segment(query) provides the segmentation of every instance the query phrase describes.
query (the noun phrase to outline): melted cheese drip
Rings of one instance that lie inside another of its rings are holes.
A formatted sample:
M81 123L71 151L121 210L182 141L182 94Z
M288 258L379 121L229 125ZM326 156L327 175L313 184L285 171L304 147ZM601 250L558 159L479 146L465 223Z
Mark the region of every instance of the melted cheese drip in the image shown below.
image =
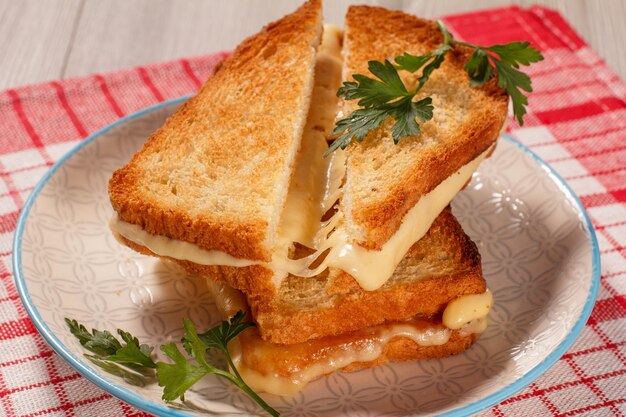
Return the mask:
M239 267L262 265L274 271L274 285L278 288L287 274L308 277L316 276L329 267L338 268L353 276L362 288L369 291L378 289L391 277L397 266L411 246L425 235L434 220L470 178L480 163L491 151L494 145L422 197L406 214L400 227L379 251L366 249L352 242L345 229L343 213L338 212L325 222L320 221L323 215L334 206L342 194L341 184L345 175L345 152L337 150L328 158L320 157L327 148L326 137L333 125L337 98L334 94L341 81L341 29L326 25L317 57L313 93L309 113L280 224L271 262L237 258L220 251L203 249L193 244L147 233L141 227L113 218L110 225L113 232L147 248L158 255L192 262L203 265L221 265ZM315 250L311 255L300 259L291 259L290 254L296 242Z
M216 250L205 250L194 244L188 242L171 239L163 236L149 234L137 225L121 221L116 214L111 220L109 225L112 232L116 235L120 235L133 242L146 247L159 256L165 256L176 259L185 260L204 265L228 265L238 267L243 267L258 264L258 261L243 259L234 257L224 252Z
M242 335L233 340L228 346L229 352L238 371L249 386L254 390L285 396L290 396L302 391L310 381L354 363L374 361L378 358L389 341L397 337L409 338L422 346L438 346L448 342L453 330L447 327L444 320L444 325L434 325L424 328L419 328L409 323L400 323L384 324L360 331L361 336L321 348L319 356L314 353L310 356L315 358L312 364L301 368L296 366L290 367L290 375L286 376L276 373L264 374L246 364L243 357L242 340L251 344L256 354L270 362L277 356L290 357L306 350L300 348L307 343L292 345L277 345L262 341L254 329L247 330L248 334ZM457 328L461 337L482 333L486 328L489 309L478 310L484 315L473 314L471 320L463 322L471 317L464 312L474 311L473 307L478 299L492 296L488 290L485 294L462 296L450 303L444 311L444 315L454 319L454 323L464 323ZM213 295L218 309L224 318L233 316L237 311L248 309L242 293L228 286L207 280L209 290Z
M482 334L486 329L488 325L488 318L487 316L481 317L467 323L460 329L459 334L463 337L467 336L471 334Z
M442 320L445 326L451 329L459 329L468 323L479 318L486 317L493 303L493 295L488 289L485 293L481 294L464 295L450 302L446 308L443 314Z

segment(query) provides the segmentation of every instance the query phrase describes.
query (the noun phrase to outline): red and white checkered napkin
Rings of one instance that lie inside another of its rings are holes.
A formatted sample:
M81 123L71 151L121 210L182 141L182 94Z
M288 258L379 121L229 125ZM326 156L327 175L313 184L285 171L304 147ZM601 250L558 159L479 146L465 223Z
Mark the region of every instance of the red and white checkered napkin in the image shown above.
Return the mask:
M535 90L530 99L530 110L522 129L511 119L509 131L550 163L569 183L588 209L598 233L602 259L602 282L596 307L580 338L553 368L523 391L486 411L482 415L508 416L579 415L609 416L626 414L626 86L556 12L540 7L524 10L512 7L449 17L445 20L452 32L465 39L484 44L527 39L544 52L545 60L529 68ZM50 166L81 139L122 116L163 100L194 92L225 54L220 53L209 56L176 61L107 74L43 84L0 92L0 416L141 416L145 415L105 393L78 374L49 348L33 326L19 300L11 274L11 241L18 214L28 194Z

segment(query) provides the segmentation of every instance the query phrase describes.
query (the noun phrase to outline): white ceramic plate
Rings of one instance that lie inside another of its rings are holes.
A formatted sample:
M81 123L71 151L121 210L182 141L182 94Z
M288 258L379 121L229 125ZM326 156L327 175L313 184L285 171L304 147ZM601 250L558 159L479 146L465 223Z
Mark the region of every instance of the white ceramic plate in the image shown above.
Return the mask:
M412 416L431 414L467 415L507 398L530 383L557 361L581 331L593 307L598 287L600 266L597 243L587 215L573 192L545 163L512 138L504 136L492 157L482 164L469 186L453 202L453 211L480 249L485 277L496 298L488 329L474 346L463 354L445 359L386 365L353 373L337 373L311 383L304 392L292 398L263 396L285 416L373 416L377 415ZM51 346L83 375L108 392L144 410L162 416L260 413L260 409L234 386L217 377L208 377L187 396L189 404L175 409L161 402L161 389L154 384L139 388L100 370L82 357L84 351L63 323L64 316L74 318L90 327L113 330L118 327L131 332L147 343L157 345L181 335L181 319L190 318L202 329L219 318L202 282L191 280L154 258L142 256L116 243L107 226L112 213L107 194L107 182L113 170L125 164L142 143L182 101L175 99L122 119L90 137L56 164L35 189L21 214L14 241L14 269L19 293L32 320Z

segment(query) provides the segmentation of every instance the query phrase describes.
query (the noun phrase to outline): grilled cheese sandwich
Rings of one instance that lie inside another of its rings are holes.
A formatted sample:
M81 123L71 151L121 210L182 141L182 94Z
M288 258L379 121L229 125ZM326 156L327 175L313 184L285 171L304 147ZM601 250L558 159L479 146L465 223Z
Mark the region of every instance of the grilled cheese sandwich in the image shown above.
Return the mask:
M463 231L447 206L493 149L506 113L506 95L492 83L480 89L470 89L464 67L465 51L453 51L428 87L448 119L442 124L439 116L423 125L421 136L407 138L397 145L389 144L389 126L385 124L361 144L354 144L323 159L334 122L355 105L336 98L336 89L370 59L381 59L408 51L414 54L439 42L440 35L433 23L379 8L351 7L346 18L346 33L330 25L321 30L321 0L309 0L296 12L272 24L242 43L194 98L177 110L125 167L114 173L108 190L116 213L109 226L121 242L140 252L172 260L191 273L208 278L225 318L244 308L258 328L245 330L230 346L238 370L253 388L283 395L294 394L315 378L338 369L352 370L394 360L442 357L466 350L484 329L493 298L486 288L476 247Z

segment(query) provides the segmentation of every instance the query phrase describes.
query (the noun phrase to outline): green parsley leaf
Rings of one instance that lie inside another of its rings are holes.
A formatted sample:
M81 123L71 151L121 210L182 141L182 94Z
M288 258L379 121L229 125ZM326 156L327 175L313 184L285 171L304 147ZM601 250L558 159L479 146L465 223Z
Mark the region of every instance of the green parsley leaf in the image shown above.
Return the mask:
M78 338L80 344L90 351L100 356L106 356L115 354L122 346L118 340L108 331L101 331L94 329L89 333L86 328L75 320L71 320L65 317L65 321L73 335Z
M363 140L371 130L374 130L381 126L388 116L388 107L382 107L375 107L358 109L345 118L337 121L334 129L330 134L336 138L327 150L323 156L327 156L334 151L339 148L345 149L354 137L359 143Z
M530 47L530 42L512 42L512 43L501 45L500 44L482 48L497 54L503 62L516 68L519 68L519 65L523 65L527 66L540 61L544 59L539 51L533 47Z
M149 381L148 377L152 377L155 375L147 375L130 371L126 368L116 363L101 359L101 358L94 355L86 355L84 356L93 363L105 371L113 375L120 377L128 383L135 386L142 387Z
M185 392L201 379L205 376L211 373L215 373L219 370L206 362L205 353L202 344L198 339L194 328L194 342L199 342L199 351L194 351L192 355L198 364L193 364L181 353L176 344L172 343L161 346L162 352L168 357L174 361L174 365L163 362L157 362L157 378L159 385L164 388L163 392L162 399L168 402L174 401L180 397L183 402ZM192 337L187 329L186 336Z
M149 368L155 368L156 366L151 357L153 347L144 344L140 344L137 338L128 333L118 328L118 333L126 344L126 345L117 350L114 354L106 357L107 360L129 365L137 365Z
M338 90L337 95L347 100L360 99L357 104L363 108L354 111L348 117L338 120L330 136L336 138L324 155L325 157L339 148L345 149L354 138L360 143L372 130L378 129L389 116L396 120L391 129L393 140L397 144L402 137L420 134L418 121L423 122L431 119L433 108L431 98L423 99L416 103L412 100L428 79L434 70L440 67L443 62L445 54L452 48L448 45L443 44L430 54L422 56L416 56L406 53L394 59L397 65L393 65L388 59L383 62L373 61L368 61L368 68L379 80L360 74L352 75L356 82L344 82L342 87ZM422 73L418 80L420 84L412 91L408 91L398 74L398 70L406 70L410 72L415 72L422 68Z
M443 62L445 58L445 54L452 49L450 45L442 44L436 50L431 53L431 55L434 59L429 63L425 66L422 72L422 76L418 79L419 85L417 91L424 85L429 78L433 71L439 68Z
M390 104L392 108L389 112L390 116L397 122L391 128L393 140L397 144L401 138L408 136L420 134L420 129L417 120L424 122L431 119L433 116L432 98L428 97L414 103L409 97Z
M347 100L351 100L355 99L360 98L359 93L360 95L359 83L355 82L346 82L348 81L342 83L344 84L338 89L337 94L338 97L342 97Z
M513 105L514 114L520 125L523 125L523 117L526 113L527 97L520 91L533 92L530 77L517 69L522 65L528 65L542 60L543 57L538 50L530 46L529 42L513 42L508 44L485 47L472 45L477 48L465 67L471 79L470 84L473 87L481 86L493 77L495 71L498 75L498 85L507 90Z
M367 108L376 105L384 104L390 100L408 94L408 92L393 65L387 60L383 63L376 61L369 61L368 66L369 71L380 79L378 80L363 75L355 74L353 78L358 82L344 82L344 85L338 91L338 96L351 100L356 99L362 99L357 103L361 106Z
M206 348L216 348L226 353L228 343L244 330L249 327L254 327L254 323L245 321L246 315L244 311L240 311L228 321L223 321L220 326L216 326L210 329L206 332L198 335L199 338L203 343ZM183 338L183 344L189 343L187 339Z
M122 339L124 345L114 336L110 332L92 329L91 334L83 325L74 320L66 319L65 320L72 334L77 337L83 347L95 354L92 355L85 354L85 357L98 366L108 372L121 377L132 384L141 386L145 385L145 378L153 378L156 365L151 357L153 348L147 345L140 345L138 339L129 333L118 329L118 333Z
M328 155L340 147L344 150L355 137L359 143L373 130L378 129L388 117L392 117L396 122L392 127L392 137L396 144L402 137L419 134L420 130L417 120L423 122L431 119L433 115L432 99L428 97L416 102L412 101L412 95L391 103L388 103L374 107L359 109L353 112L347 117L338 121L331 135L337 137L327 150L324 156Z
M199 335L192 321L184 320L185 333L182 339L184 348L195 361L195 365L186 359L174 343L160 347L161 349L175 363L171 364L161 362L157 362L157 377L160 386L164 387L163 397L164 401L173 401L179 398L184 401L184 395L187 390L203 377L208 374L216 374L229 380L245 392L270 414L277 417L279 413L271 407L243 381L234 364L227 349L227 343L248 327L254 326L255 324L243 321L246 317L245 312L241 311L228 321L223 321L206 332ZM216 348L224 352L233 374L215 367L207 362L207 349Z
M520 65L528 65L543 60L543 57L538 50L529 46L529 42L515 42L505 45L495 45L484 48L487 50L498 55L499 58L491 57L498 76L498 85L502 88L506 89L512 101L514 114L517 119L519 124L523 126L523 117L526 113L526 107L528 103L528 99L520 90L528 92L532 92L532 87L530 77L518 69Z
M513 112L517 119L520 125L523 125L523 117L526 113L526 109L525 107L528 103L527 97L519 89L529 92L533 91L532 90L530 78L524 73L498 60L494 60L494 61L498 75L498 83L499 87L506 89L511 99L513 106Z
M394 61L398 64L394 68L397 70L404 70L413 73L417 71L423 67L422 73L418 80L419 84L415 91L412 93L419 91L429 78L433 71L440 67L445 58L445 54L453 48L447 44L442 44L430 54L419 56L412 55L406 52L402 55L395 58Z
M469 60L464 67L470 77L470 87L477 87L482 85L488 81L493 77L493 68L489 60L489 56L483 49L476 49Z
M415 56L405 52L403 55L396 57L394 61L398 64L395 68L398 70L404 70L413 73L420 69L423 66L430 60L433 58L431 54L420 56Z

